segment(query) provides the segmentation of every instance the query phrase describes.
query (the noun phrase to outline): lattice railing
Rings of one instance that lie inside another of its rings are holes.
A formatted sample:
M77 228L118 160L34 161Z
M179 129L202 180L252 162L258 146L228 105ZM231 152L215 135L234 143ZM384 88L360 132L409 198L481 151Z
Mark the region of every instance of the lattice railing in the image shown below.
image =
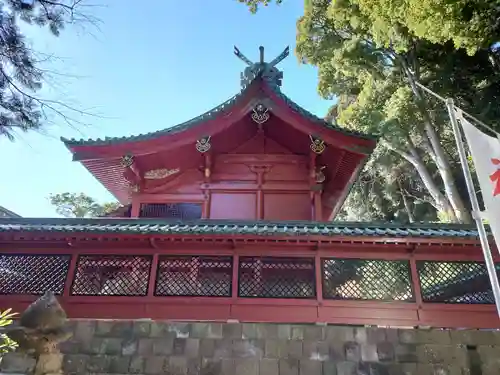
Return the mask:
M159 260L155 290L155 295L160 296L196 296L227 297L231 296L233 265L232 257L200 256L162 256Z
M315 257L269 257L239 256L237 269L233 269L233 256L163 255L158 257L154 280L150 280L153 266L153 255L73 255L77 256L75 270L70 272L69 294L75 296L147 296L149 290L159 297L179 296L188 297L232 297L233 282L237 282L238 298L268 298L317 299L316 271L322 282L322 297L326 300L362 300L412 302L416 300L415 291L420 289L423 303L486 304L494 303L486 267L483 262L433 261L416 261L416 277L412 280L409 260L388 260L321 258L321 270L315 270ZM0 295L40 295L50 290L59 296L63 294L70 265L71 255L1 254L0 259ZM419 283L420 288L414 289L415 283Z
M70 255L46 255L10 254L8 255L0 255L0 294L5 295L41 295L48 291L50 291L57 295L63 294L65 283L70 261Z
M80 255L78 261L75 276L71 290L72 295L116 296L143 296L147 295L150 274L151 270L152 256L127 256L105 255Z
M422 298L424 302L456 303L475 304L493 304L494 300L485 264L480 262L455 262L417 261L417 267L421 286ZM497 272L500 267L497 265Z
M145 204L142 204L140 208L139 217L144 218L162 218L167 219L190 220L200 219L202 216L202 205L198 203L149 203Z
M414 301L413 290L410 275L409 261L368 260L364 259L336 259L330 258L322 260L323 298L327 299L346 300L367 300L390 301Z
M239 261L239 297L246 297L275 298L315 298L316 293L315 282L315 275L314 258L301 258L241 257Z

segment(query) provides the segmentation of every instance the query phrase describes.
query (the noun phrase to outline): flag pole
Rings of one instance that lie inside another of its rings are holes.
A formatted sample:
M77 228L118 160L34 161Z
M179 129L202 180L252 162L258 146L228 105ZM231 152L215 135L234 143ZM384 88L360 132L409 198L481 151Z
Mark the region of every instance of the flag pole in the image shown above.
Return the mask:
M455 107L452 98L446 99L446 104L451 122L462 168L465 178L466 184L472 207L472 215L475 221L479 235L484 258L490 281L496 306L498 316L500 317L500 286L487 235L485 227L482 219L479 205L475 191L471 174L468 164L466 153L461 133L455 113Z

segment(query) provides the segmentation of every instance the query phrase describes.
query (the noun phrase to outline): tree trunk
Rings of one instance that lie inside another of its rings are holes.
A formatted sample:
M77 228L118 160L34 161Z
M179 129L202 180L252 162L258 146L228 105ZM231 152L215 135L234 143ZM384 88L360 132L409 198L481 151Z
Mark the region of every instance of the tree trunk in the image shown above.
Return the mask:
M446 196L442 193L425 164L418 153L410 138L408 142L409 153L396 148L387 142L382 143L389 149L397 153L404 158L414 166L418 173L434 202L433 204L440 213L447 215L445 216L454 222L458 222L455 212Z
M408 202L408 200L401 186L401 184L399 180L397 180L399 189L403 202L404 206L408 216L408 219L410 223L414 223L415 221L413 213L411 209L410 202Z
M416 104L424 119L424 130L434 153L433 157L444 184L446 196L454 211L457 222L471 224L472 218L460 195L451 170L451 166L442 146L439 138L432 123L429 113L425 104L425 100L415 82L414 76L409 70L405 61L402 57L403 69L409 81L412 90L415 96Z
M447 218L454 222L458 222L458 219L456 215L455 211L446 196L441 192L424 163L420 159L417 163L412 163L415 167L428 191L435 202L435 204L439 211L445 214Z

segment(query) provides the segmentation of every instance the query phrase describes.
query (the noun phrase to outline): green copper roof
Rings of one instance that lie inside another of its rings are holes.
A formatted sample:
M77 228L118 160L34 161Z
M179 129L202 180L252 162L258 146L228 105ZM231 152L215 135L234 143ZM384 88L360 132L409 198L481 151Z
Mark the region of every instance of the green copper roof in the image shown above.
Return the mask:
M94 139L67 139L61 136L61 140L68 146L91 145L105 145L124 142L130 142L141 141L155 138L159 136L175 134L201 124L215 117L220 113L227 109L232 107L243 95L247 91L244 89L237 94L221 104L199 116L180 124L164 129L153 132L131 136L115 137L109 137Z
M175 134L199 125L215 117L224 111L234 106L238 101L238 99L242 98L252 84L257 81L262 79L259 72L251 82L238 93L220 105L208 111L203 114L188 121L169 128L148 133L133 136L115 137L109 137L94 139L67 139L61 136L61 140L68 146L95 145L105 145L124 142L129 142L142 141L155 138L159 136ZM344 129L328 122L323 119L318 117L304 109L290 99L282 93L279 86L267 83L272 88L274 92L282 98L291 108L305 117L327 128L339 131L347 135L354 136L365 139L376 140L376 137L357 132Z
M378 140L378 137L376 136L352 130L345 129L323 119L306 110L283 93L278 86L274 86L270 85L274 92L283 100L284 100L291 109L299 113L306 118L312 121L317 123L322 126L341 132L347 135L356 136L356 137L371 140Z
M413 225L385 224L359 223L326 223L302 221L281 221L277 222L265 221L254 221L214 220L180 221L149 219L69 219L5 218L0 218L0 234L7 232L82 233L105 234L157 234L162 235L171 234L214 235L226 234L231 235L237 234L266 236L273 235L302 236L306 235L335 236L357 236L407 238L416 237L438 237L476 239L479 235L474 227L458 225L425 224Z

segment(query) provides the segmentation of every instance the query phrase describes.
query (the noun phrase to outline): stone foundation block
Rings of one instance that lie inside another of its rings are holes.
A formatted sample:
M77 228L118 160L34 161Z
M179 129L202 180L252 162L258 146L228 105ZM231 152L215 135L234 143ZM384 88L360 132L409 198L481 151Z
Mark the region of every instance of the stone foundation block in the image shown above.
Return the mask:
M259 363L258 359L252 358L237 358L239 359L235 359L235 374L242 375L259 375Z
M279 375L299 375L299 361L294 359L280 359L279 362Z
M63 363L63 370L65 374L71 375L75 374L76 375L85 374L87 370L87 364L89 360L89 356L80 354L68 354L64 356Z
M323 373L323 363L315 360L313 360L301 359L299 365L299 374L316 375L322 375Z
M7 373L25 373L33 370L35 365L35 360L34 358L22 353L15 353L9 353L2 358L0 362L0 371Z
M279 374L279 361L280 360L276 359L262 358L259 364L259 375L275 375Z

